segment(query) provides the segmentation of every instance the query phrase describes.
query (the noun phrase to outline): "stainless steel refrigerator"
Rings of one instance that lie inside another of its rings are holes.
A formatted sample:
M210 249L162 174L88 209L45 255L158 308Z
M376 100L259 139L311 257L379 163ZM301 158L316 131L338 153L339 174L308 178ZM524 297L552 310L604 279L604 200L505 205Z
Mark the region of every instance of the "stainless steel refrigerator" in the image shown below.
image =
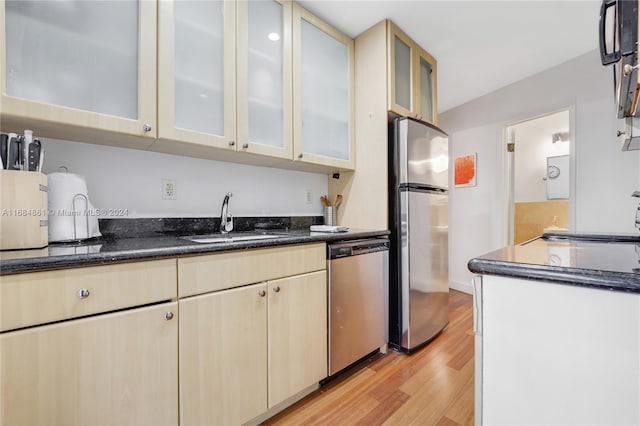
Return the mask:
M409 352L434 338L448 324L448 183L449 179L448 136L435 126L408 118L395 118L389 131L389 226L391 231L389 297L389 336L391 347Z

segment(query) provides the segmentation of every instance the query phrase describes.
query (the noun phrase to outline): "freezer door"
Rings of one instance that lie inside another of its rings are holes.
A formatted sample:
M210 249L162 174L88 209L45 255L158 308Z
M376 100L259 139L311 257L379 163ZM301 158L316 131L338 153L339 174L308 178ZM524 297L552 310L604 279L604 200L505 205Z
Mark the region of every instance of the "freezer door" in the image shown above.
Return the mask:
M448 189L448 137L440 130L433 126L406 118L396 120L396 141L398 153L399 184L415 184Z
M402 346L410 350L432 338L448 324L448 294L449 290L448 273L448 196L440 194L408 190L400 192L403 226L404 230L401 241L401 279L403 327Z

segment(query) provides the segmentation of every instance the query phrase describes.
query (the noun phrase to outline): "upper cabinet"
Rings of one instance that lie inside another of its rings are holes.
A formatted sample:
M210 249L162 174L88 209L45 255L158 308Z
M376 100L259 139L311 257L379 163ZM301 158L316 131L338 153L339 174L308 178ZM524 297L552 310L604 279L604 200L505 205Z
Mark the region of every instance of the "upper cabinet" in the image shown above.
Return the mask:
M0 10L3 33L0 42L0 102L2 114L2 130L22 132L27 127L39 135L70 138L81 134L84 140L143 148L148 147L156 136L156 3L148 1L88 2L83 1L57 2L12 1L3 1ZM121 136L121 143L113 141Z
M159 1L158 62L158 138L186 142L203 146L235 150L236 117L235 76L235 33L236 9L234 1L166 1Z
M388 109L396 114L414 117L437 125L437 61L410 38L391 21L387 21L387 27L388 79Z
M162 0L159 6L159 140L152 149L171 153L218 158L219 152L206 150L211 147L260 155L249 158L229 155L234 161L260 162L260 157L278 158L318 166L340 169L353 169L353 41L290 1L269 0L257 1L176 1Z
M353 130L353 41L288 0L237 1L233 0L150 0L37 2L10 0L0 3L0 18L5 24L4 37L0 39L1 59L0 67L2 130L21 132L30 128L39 136L108 144L190 156L314 171L354 168Z
M301 7L294 5L293 19L294 85L294 160L353 170L355 164L354 157L354 44L353 40L336 30Z
M160 1L158 92L159 138L163 140L155 147L163 151L192 154L211 147L234 151L291 159L292 132L291 125L291 3L272 0L264 1L164 1Z
M291 34L292 2L270 0L268 1L238 1L237 6L238 19L237 44L237 119L238 123L237 136L239 149L252 153L292 159L292 63Z

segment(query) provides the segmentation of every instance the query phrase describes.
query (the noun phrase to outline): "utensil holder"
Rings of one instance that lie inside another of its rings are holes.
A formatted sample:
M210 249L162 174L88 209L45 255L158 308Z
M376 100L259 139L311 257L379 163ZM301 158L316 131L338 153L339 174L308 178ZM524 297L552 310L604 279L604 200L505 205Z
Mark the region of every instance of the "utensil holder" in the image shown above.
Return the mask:
M328 207L323 207L323 212L324 224L330 226L336 226L337 224L337 210L334 206L330 206Z

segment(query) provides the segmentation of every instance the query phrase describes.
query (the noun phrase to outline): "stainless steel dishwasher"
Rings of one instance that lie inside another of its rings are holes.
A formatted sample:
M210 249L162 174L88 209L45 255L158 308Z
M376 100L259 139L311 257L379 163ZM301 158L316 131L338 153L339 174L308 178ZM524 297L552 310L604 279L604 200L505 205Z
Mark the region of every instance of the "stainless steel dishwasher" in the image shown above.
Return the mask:
M333 375L363 357L379 348L385 348L388 340L388 260L389 240L380 238L342 242L328 245L329 297L329 375Z

